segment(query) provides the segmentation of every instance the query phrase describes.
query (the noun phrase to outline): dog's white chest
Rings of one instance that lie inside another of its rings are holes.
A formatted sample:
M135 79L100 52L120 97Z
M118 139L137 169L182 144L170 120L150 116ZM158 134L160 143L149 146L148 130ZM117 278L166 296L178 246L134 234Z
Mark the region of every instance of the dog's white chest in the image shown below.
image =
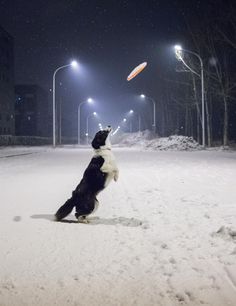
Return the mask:
M114 155L113 154L110 150L105 150L101 152L99 152L99 154L104 160L104 162L101 168L99 169L103 172L107 174L106 182L105 183L105 187L109 184L112 179L115 179L116 175L117 175L118 171Z

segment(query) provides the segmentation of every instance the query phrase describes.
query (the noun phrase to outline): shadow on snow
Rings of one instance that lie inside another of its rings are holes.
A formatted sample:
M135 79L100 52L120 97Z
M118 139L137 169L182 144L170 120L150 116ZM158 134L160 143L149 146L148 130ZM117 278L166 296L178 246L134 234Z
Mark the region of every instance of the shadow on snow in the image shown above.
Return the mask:
M119 217L111 218L90 217L88 219L89 223L85 224L87 225L119 225L131 227L135 227L142 226L144 222L144 221L134 218ZM32 215L31 218L36 219L45 219L51 221L55 221L54 219L54 215L44 214L41 214L37 215ZM56 222L62 223L80 223L76 220L74 220L65 219Z

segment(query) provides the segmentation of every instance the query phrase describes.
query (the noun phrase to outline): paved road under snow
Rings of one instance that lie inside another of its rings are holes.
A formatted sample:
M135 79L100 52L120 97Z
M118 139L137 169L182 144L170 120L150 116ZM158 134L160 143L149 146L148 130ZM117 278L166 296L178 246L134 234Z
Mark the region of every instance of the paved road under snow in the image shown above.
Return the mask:
M141 306L210 305L215 306L236 305L236 153L211 151L187 152L151 152L134 149L114 149L120 171L120 177L117 183L113 182L99 197L100 205L90 224L77 224L73 215L67 217L68 222L52 222L53 214L66 199L79 181L92 153L90 149L63 148L54 150L34 148L30 149L5 149L0 151L0 263L0 306L43 306L47 305L124 306L136 305ZM19 154L32 153L27 155L13 156Z

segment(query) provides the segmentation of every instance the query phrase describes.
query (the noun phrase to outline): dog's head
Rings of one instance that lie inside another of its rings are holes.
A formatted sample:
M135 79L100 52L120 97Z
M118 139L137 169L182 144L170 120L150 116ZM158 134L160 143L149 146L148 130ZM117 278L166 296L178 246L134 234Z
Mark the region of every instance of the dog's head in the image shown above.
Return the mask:
M111 126L106 126L108 127L103 130L101 130L97 132L92 142L92 146L95 150L102 149L111 149L111 146L110 139L109 135L112 129Z

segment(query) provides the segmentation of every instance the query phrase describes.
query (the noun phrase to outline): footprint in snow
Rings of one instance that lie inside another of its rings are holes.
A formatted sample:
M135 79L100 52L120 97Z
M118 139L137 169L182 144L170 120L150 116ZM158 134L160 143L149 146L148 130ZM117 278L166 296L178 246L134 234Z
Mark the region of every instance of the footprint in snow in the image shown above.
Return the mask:
M13 219L13 221L17 222L21 221L21 216L15 216Z

